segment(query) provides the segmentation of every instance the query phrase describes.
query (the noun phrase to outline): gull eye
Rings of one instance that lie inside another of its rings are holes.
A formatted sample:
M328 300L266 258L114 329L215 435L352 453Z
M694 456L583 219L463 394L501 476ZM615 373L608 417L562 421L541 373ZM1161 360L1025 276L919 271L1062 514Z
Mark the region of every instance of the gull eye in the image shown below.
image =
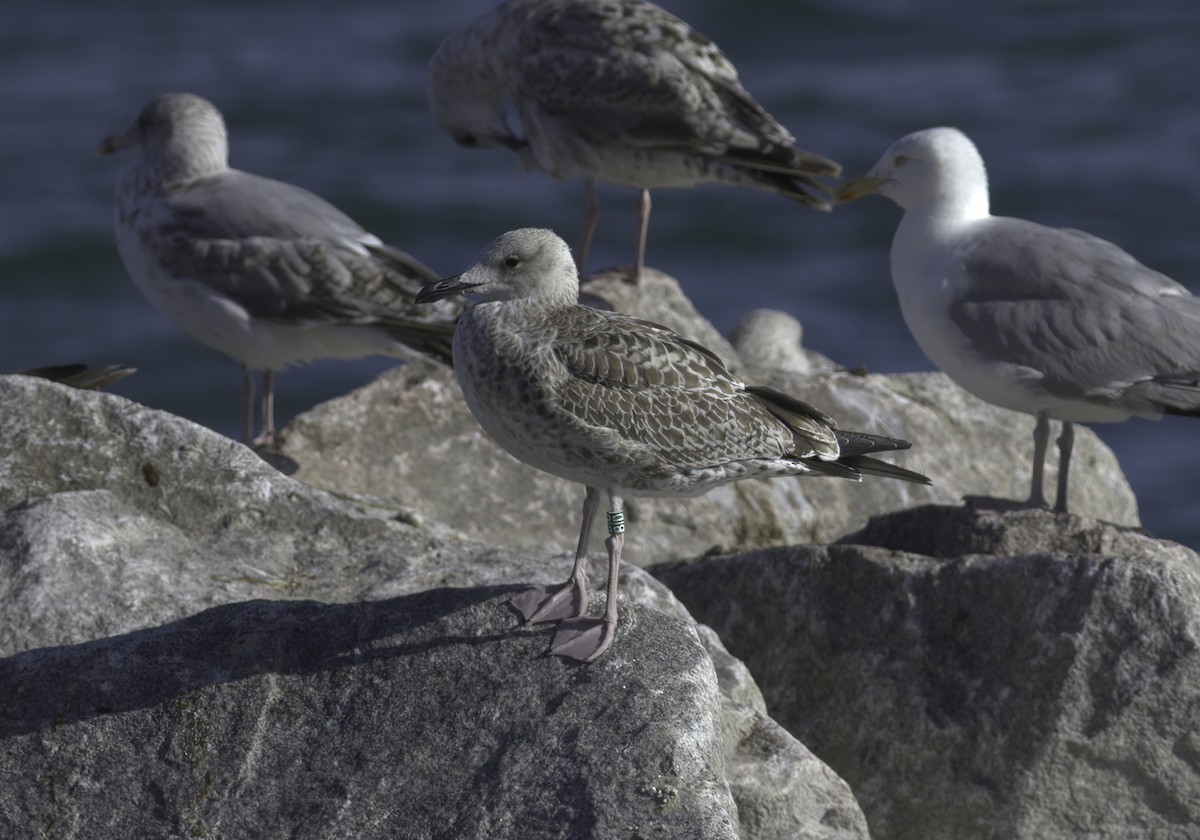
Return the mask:
M504 259L504 264L509 268L514 268L518 266L521 261L519 257L515 255L510 255Z
M478 142L476 137L471 134L465 134L458 137L457 141L461 146L468 147L472 147L476 146Z
M906 154L897 154L894 159L894 165L898 167L905 165L908 162L909 158Z

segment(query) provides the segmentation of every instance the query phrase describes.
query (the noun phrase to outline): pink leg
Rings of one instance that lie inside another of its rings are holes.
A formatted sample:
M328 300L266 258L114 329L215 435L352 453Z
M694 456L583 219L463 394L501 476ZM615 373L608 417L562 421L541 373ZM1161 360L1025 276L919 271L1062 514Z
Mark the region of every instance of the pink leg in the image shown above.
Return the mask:
M518 611L526 622L536 623L547 622L579 617L585 614L589 601L586 571L584 567L591 528L599 505L599 490L589 486L586 491L583 507L583 520L571 576L565 583L552 586L535 587L514 597L510 602Z
M562 621L557 625L549 653L589 663L595 661L606 651L615 636L616 631L620 556L623 544L624 518L621 498L610 493L610 511L608 515L609 536L606 541L609 562L606 592L607 601L604 614L601 618L579 617Z
M576 257L577 270L581 277L585 277L587 260L599 216L599 203L596 190L596 178L587 178L587 201L581 242Z
M998 511L1017 510L1031 508L1047 508L1047 503L1044 491L1044 469L1050 434L1050 419L1045 411L1037 412L1033 436L1034 446L1030 492L1027 500L1022 501L992 497L967 496L963 499L968 505L980 510ZM1064 472L1069 462L1073 441L1073 429L1068 428L1071 424L1064 422L1062 434L1059 439L1060 458L1058 492L1055 509L1058 513L1066 510L1066 476Z
M631 282L639 285L645 266L645 252L648 230L648 225L651 207L650 193L648 189L643 189L637 206L638 222L638 237L635 255L633 276Z
M1060 435L1057 441L1059 450L1059 468L1055 512L1064 513L1068 512L1068 488L1069 466L1073 445L1074 436L1073 423L1068 421L1063 421Z
M270 370L263 370L261 375L262 381L261 409L262 431L253 441L256 447L270 446L274 443L275 437L274 406L274 372Z
M1027 503L1027 507L1045 507L1046 503L1043 490L1044 464L1049 438L1049 419L1045 411L1037 413L1034 434L1034 455L1030 495Z
M241 406L242 442L248 445L253 445L254 389L253 373L245 364L240 365L241 373Z

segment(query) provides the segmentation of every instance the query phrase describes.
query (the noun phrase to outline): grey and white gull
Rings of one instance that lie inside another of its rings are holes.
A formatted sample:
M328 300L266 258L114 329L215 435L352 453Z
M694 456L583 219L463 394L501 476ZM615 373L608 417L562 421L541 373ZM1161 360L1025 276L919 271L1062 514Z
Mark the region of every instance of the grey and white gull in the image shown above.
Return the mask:
M746 92L732 63L713 42L667 11L645 0L508 0L443 41L430 61L428 79L429 104L436 121L455 142L470 148L508 147L519 154L526 168L542 171L559 180L583 177L587 183L587 207L576 262L583 272L598 217L597 179L640 189L638 234L632 280L639 280L644 264L651 187L689 187L704 183L743 185L774 192L814 208L829 210L820 177L839 175L840 166L826 157L795 147L795 138ZM519 122L519 132L510 124L509 109Z
M958 384L988 402L1036 417L1031 491L1026 506L1046 506L1042 477L1052 418L1063 421L1055 511L1068 511L1068 478L1075 422L1113 422L1136 416L1158 419L1163 414L1200 415L1200 302L1180 283L1143 265L1115 244L1078 230L1050 228L1027 220L990 215L988 182L983 159L974 144L960 130L942 127L915 132L896 141L864 176L847 181L836 190L835 199L846 202L874 192L889 197L905 210L891 246L891 270L903 317L927 357Z
M131 278L156 309L189 336L236 359L242 368L242 435L245 443L271 444L274 434L274 372L316 358L354 358L377 354L404 357L418 351L449 362L455 307L432 310L414 308L413 301L422 284L439 276L410 254L386 245L332 205L302 188L228 167L227 129L218 108L204 98L186 93L172 93L151 99L126 131L103 138L97 151L104 155L133 147L141 152L140 160L118 185L114 208L117 246ZM261 432L253 435L254 369L262 372Z
M490 243L466 273L425 286L417 300L432 301L463 292L475 300L460 318L454 337L454 369L468 405L484 430L501 446L528 465L586 486L580 535L570 578L562 585L533 588L511 602L527 622L558 622L549 652L587 662L597 659L611 643L616 629L618 573L624 529L623 499L630 497L690 497L731 481L759 476L830 475L859 480L864 473L928 484L925 476L870 457L870 453L909 448L906 441L838 429L831 419L811 406L769 388L746 385L733 376L712 352L663 326L629 316L578 304L578 273L568 246L552 230L524 229L508 232ZM587 617L588 591L584 565L590 532L603 490L609 498L607 603L602 618Z

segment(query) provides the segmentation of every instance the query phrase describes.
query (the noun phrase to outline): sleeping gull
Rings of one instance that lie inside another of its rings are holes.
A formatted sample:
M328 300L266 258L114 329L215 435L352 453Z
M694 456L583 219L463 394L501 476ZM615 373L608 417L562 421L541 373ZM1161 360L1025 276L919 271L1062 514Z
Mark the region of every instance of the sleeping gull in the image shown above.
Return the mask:
M802 346L803 326L795 317L783 311L765 308L750 310L739 320L730 336L730 341L743 364L752 371L785 370L793 373L810 374L812 365Z
M715 44L675 16L645 0L508 0L444 41L431 59L428 80L430 109L439 125L460 145L473 148L506 146L519 153L527 169L540 169L560 181L583 176L587 183L587 204L577 264L583 272L598 216L596 179L641 189L638 236L632 278L637 283L643 270L651 187L691 187L703 183L741 184L775 192L807 205L828 210L819 176L838 176L841 167L827 158L795 147L795 138L743 90L735 67ZM510 104L519 120L521 135L510 127L506 107Z
M488 435L517 458L541 470L586 485L581 529L571 577L563 585L534 588L512 600L526 622L558 621L550 653L588 662L598 658L610 644L616 627L618 571L624 528L624 497L689 497L721 484L750 477L813 474L858 479L865 473L928 484L926 477L870 457L868 453L909 448L906 441L836 429L834 422L813 407L768 388L748 386L736 379L710 351L660 325L578 304L578 274L568 246L550 230L524 229L504 234L486 247L467 273L425 286L417 301L432 301L464 291L477 300L460 318L454 337L454 368L469 407ZM609 496L607 604L602 618L585 618L589 598L583 561L602 489Z
M177 93L152 98L126 131L102 139L98 151L103 155L134 147L141 150L141 161L120 181L114 211L118 249L130 276L152 304L186 334L236 359L242 367L242 432L245 443L270 444L274 439L273 382L275 371L316 358L355 358L374 354L412 356L411 347L448 361L453 316L450 311L424 312L410 306L422 283L438 276L408 253L387 246L323 199L298 187L229 168L226 130L221 114L209 101L191 94ZM262 433L253 441L253 369L262 371Z
M1051 228L1020 219L990 216L984 163L974 144L956 128L935 128L910 134L894 143L866 175L843 184L834 198L849 201L871 193L884 194L905 209L891 248L891 269L903 316L917 342L932 362L963 387L990 403L1036 416L1033 474L1028 506L1045 506L1043 471L1051 418L1062 421L1056 511L1065 512L1074 422L1116 422L1134 415L1158 419L1164 413L1200 416L1200 302L1179 283L1144 266L1116 245L1078 230Z

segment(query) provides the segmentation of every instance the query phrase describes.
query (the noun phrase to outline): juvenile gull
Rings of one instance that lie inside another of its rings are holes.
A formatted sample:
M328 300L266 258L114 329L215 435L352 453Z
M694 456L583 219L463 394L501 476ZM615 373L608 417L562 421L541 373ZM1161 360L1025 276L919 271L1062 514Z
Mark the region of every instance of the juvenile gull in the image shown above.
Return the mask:
M660 325L578 304L578 274L567 245L550 230L524 229L506 233L488 245L467 273L425 286L417 301L432 301L464 291L477 300L461 317L454 336L454 368L467 403L487 434L517 458L539 469L586 486L581 529L572 575L563 585L534 588L512 600L526 622L558 621L550 653L585 661L597 659L611 643L616 627L618 571L624 529L623 498L697 496L720 484L749 477L815 474L857 479L866 473L928 484L924 476L869 457L869 453L908 448L905 441L837 429L834 422L813 407L768 388L748 386L737 380L710 351ZM589 598L583 560L602 489L609 496L607 604L602 618L585 618Z
M448 361L454 310L422 311L411 306L420 285L438 276L411 255L388 246L323 199L298 187L229 168L226 128L219 110L199 96L179 92L151 99L126 131L103 138L98 149L102 155L137 147L142 159L119 183L114 206L117 246L130 276L156 309L191 337L236 359L242 367L242 435L247 444L253 440L253 369L262 371L261 434L252 442L269 445L274 438L273 385L275 371L316 358L355 358L373 354L411 356L411 347Z
M599 212L595 187L597 179L641 189L633 278L636 283L643 269L651 187L692 187L702 183L740 184L774 192L826 211L819 176L838 176L841 167L827 158L795 147L795 138L743 89L734 66L715 44L681 20L646 0L508 0L444 41L431 59L428 81L430 109L439 125L459 144L471 148L506 146L519 153L526 168L538 169L560 180L582 177L587 181L587 204L577 264L583 272ZM519 119L520 134L508 122L509 104Z
M1036 416L1034 458L1029 506L1044 506L1043 471L1051 418L1062 421L1056 511L1066 512L1073 423L1121 421L1132 415L1157 419L1164 413L1200 416L1200 302L1179 283L1143 265L1116 245L1078 230L1051 228L1020 219L991 216L984 163L974 144L956 128L934 128L908 135L895 142L865 176L847 182L836 190L835 198L849 201L871 193L885 194L905 210L891 246L892 275L905 321L929 359L965 389L994 404Z

